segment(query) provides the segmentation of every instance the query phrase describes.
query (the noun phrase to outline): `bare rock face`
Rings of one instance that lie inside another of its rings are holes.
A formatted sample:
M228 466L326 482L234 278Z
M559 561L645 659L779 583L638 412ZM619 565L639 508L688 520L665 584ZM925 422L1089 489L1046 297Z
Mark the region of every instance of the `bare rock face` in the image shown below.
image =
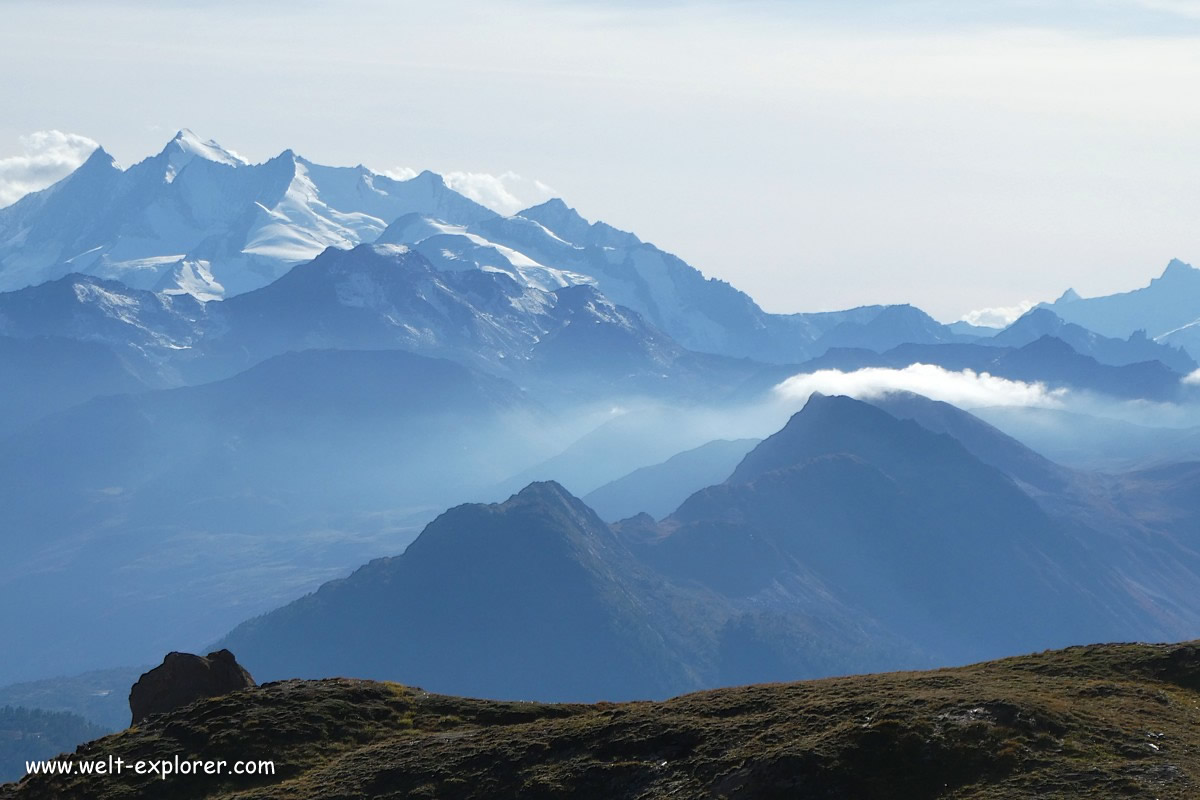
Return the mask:
M206 697L218 696L257 685L249 673L240 665L229 650L219 650L204 657L188 653L172 652L167 654L162 664L141 676L131 689L129 701L134 726L150 715L167 712Z

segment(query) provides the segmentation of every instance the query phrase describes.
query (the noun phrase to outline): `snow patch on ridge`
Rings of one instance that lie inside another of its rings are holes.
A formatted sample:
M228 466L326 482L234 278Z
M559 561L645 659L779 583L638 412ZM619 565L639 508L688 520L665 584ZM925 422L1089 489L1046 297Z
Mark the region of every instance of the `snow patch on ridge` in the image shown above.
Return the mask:
M249 162L233 151L224 148L212 140L203 140L187 128L179 131L164 151L168 161L164 179L169 183L173 182L181 170L194 159L198 158L233 167L246 166Z

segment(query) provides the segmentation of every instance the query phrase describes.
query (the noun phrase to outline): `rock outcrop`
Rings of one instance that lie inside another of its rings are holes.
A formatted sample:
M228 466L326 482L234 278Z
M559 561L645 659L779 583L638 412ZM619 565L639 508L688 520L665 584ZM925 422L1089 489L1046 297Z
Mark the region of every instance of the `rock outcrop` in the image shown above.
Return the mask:
M133 726L151 715L162 713L187 705L202 698L218 696L256 685L249 672L241 666L231 652L223 649L209 654L205 657L187 653L173 652L167 654L162 664L141 676L131 689L129 699Z

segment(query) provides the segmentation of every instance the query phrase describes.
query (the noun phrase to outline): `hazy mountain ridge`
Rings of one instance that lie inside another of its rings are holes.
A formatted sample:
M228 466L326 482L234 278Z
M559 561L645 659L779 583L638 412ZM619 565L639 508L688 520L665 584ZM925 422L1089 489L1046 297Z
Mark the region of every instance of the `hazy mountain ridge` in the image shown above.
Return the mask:
M469 366L525 382L539 382L544 393L638 393L684 395L697 400L727 391L761 367L753 362L688 351L631 310L614 305L589 285L568 286L551 291L520 285L504 273L476 270L449 272L435 270L420 253L390 245L363 245L349 251L331 249L264 288L219 302L199 303L192 298L138 290L93 277L73 275L36 287L0 294L0 329L13 338L27 339L53 332L79 341L100 343L117 352L139 379L152 386L179 386L226 378L274 356L307 349L394 349L453 359Z
M607 521L614 522L645 512L657 519L664 517L676 508L690 495L703 487L721 482L729 476L748 451L759 442L755 439L717 440L676 454L662 463L640 468L589 492L583 500Z
M897 399L899 414L929 421L937 431L850 398L816 396L779 432L748 453L726 482L698 491L660 524L645 514L613 526L620 549L592 512L554 484L537 484L499 506L465 506L441 517L401 556L371 565L348 579L240 627L224 641L254 673L283 678L295 664L304 676L351 673L405 680L406 651L378 651L378 629L432 660L416 670L439 689L451 689L462 658L450 655L472 642L470 633L526 617L510 605L545 588L550 576L571 572L565 565L511 581L508 599L479 595L458 580L510 563L539 563L506 517L555 488L536 528L552 527L559 504L590 520L591 554L608 564L591 597L656 597L674 612L654 617L666 642L675 634L690 647L656 651L655 661L678 676L670 686L707 686L828 674L855 658L909 665L968 661L1016 650L1042 648L1078 639L1172 638L1200 628L1200 609L1195 602L1200 566L1189 554L1194 544L1176 529L1153 524L1153 513L1111 516L1115 495L1025 449L1020 444L955 408L911 396ZM1137 491L1148 509L1164 505L1194 524L1196 510L1184 500L1198 476L1175 473L1177 497L1143 481ZM570 638L530 638L518 636L529 664L570 658ZM489 671L489 696L516 697L511 686L529 665ZM477 542L508 538L505 556L453 544L464 525ZM578 658L565 668L580 682L593 668L591 659ZM628 671L623 695L637 691L637 673ZM426 560L430 551L450 559L439 568ZM577 541L573 522L558 534ZM595 676L606 687L607 669Z
M45 678L34 681L0 686L0 706L35 708L53 712L63 712L78 716L109 731L123 730L130 718L128 700L129 689L149 667L141 666L94 671L66 677Z
M1049 308L1043 306L1031 310L1003 330L982 342L1006 346L1023 347L1047 335L1066 341L1077 353L1095 358L1100 363L1118 366L1158 360L1176 372L1187 375L1198 367L1197 362L1182 348L1158 342L1146 335L1144 330L1135 330L1125 339L1105 337L1074 323L1066 322Z
M748 644L730 638L740 625L754 624L749 607L718 597L708 587L676 585L647 569L597 515L555 483L534 483L502 504L459 506L438 517L401 556L373 562L346 579L235 629L223 642L264 677L358 673L383 678L402 673L418 676L432 687L464 687L469 694L505 698L538 697L563 699L661 697L683 690L734 682L741 676L728 673L728 649ZM837 673L858 659L883 664L901 646L882 631L839 627L839 621L854 624L845 609L814 594L811 608L776 617L776 636L823 632L795 657L822 674ZM763 650L777 643L759 635L749 639ZM491 665L484 672L472 668L482 658ZM302 657L295 647L300 640L309 642Z
M5 387L0 394L0 439L41 417L69 408L99 395L120 394L141 391L147 387L125 360L101 343L48 336L20 339L0 335L0 375L4 375Z
M0 681L36 677L155 658L162 646L184 647L197 637L214 637L252 612L266 610L372 557L402 548L441 507L485 494L488 487L524 463L533 463L555 448L553 416L509 382L451 362L395 351L312 351L280 355L230 379L201 386L101 398L43 419L6 439L0 450L0 504L5 510L0 593L9 604L28 603L27 612L2 619L4 636L15 648L0 672ZM38 632L53 619L63 635L48 641ZM80 662L81 642L88 642L88 661Z
M1185 377L1158 360L1119 365L1106 364L1074 350L1067 342L1050 335L1045 335L1019 348L984 344L978 342L921 344L907 343L879 352L865 348L831 348L820 357L795 365L766 367L742 387L743 393L750 395L765 391L790 377L825 370L848 372L869 368L901 369L918 364L935 365L954 372L969 370L1021 382L1041 384L1050 389L1080 390L1119 399L1140 399L1169 402L1186 399L1188 390L1181 380Z
M1200 351L1200 303L1200 270L1177 259L1172 259L1160 277L1153 279L1147 286L1131 291L1084 299L1070 289L1052 303L1041 304L1068 322L1075 323L1104 336L1127 337L1141 330L1160 343L1183 347L1195 358Z

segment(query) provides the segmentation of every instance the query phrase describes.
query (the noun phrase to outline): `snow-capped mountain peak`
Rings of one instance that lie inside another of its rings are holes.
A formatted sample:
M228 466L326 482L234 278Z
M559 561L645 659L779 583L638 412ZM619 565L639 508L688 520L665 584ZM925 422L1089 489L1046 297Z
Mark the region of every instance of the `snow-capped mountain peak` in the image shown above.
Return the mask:
M259 288L329 247L347 248L375 240L391 221L410 213L433 216L463 226L498 215L450 189L439 175L427 171L407 181L393 179L362 167L326 167L286 150L265 162L253 165L233 151L186 129L179 131L160 152L124 171L101 147L69 177L0 211L0 291L17 289L76 272L120 280L132 287L215 299Z
M160 152L123 171L102 148L69 177L0 211L0 293L78 273L109 279L168 298L186 295L207 303L260 289L331 248L344 250L371 243L408 246L443 273L458 273L465 286L513 285L524 299L587 285L613 304L630 309L690 350L792 362L815 356L831 345L825 335L846 321L863 328L856 340L886 343L918 330L924 341L942 341L948 334L930 320L902 309L866 325L886 308L840 315L771 315L727 283L706 278L699 270L630 233L585 217L558 198L505 217L452 189L441 175L426 170L404 181L362 167L324 166L287 150L262 163L251 164L235 152L185 129L176 134Z
M173 181L180 171L195 158L199 158L233 167L246 166L249 162L236 153L222 147L213 140L204 140L187 128L180 130L159 155L167 161L165 177L168 182Z

